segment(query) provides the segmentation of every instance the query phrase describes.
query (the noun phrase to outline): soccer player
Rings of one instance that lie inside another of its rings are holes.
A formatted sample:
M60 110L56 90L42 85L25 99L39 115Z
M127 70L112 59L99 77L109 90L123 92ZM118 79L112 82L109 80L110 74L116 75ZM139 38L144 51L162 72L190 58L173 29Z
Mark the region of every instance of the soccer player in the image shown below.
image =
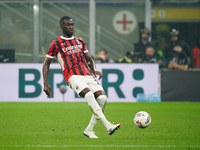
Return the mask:
M51 98L51 88L48 82L48 77L50 65L53 59L56 58L60 65L64 75L64 77L69 87L81 97L84 97L93 113L90 121L88 125L83 132L86 137L93 138L98 138L94 133L93 128L99 119L106 128L109 135L112 135L116 130L120 128L120 124L113 125L107 120L103 113L107 101L107 97L102 87L98 82L96 78L98 75L98 79L102 79L102 74L98 71L97 71L93 60L90 55L85 42L80 38L73 36L74 28L74 23L71 17L63 16L60 20L60 27L62 31L62 36L60 36L55 40L51 44L45 60L43 66L44 92ZM91 68L92 72L89 72Z

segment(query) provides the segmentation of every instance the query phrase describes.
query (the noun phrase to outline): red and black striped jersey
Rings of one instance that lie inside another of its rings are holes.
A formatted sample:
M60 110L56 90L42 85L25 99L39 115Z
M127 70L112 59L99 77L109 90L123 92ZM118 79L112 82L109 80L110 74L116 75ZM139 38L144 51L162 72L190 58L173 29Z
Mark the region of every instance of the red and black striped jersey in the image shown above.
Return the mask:
M88 65L87 65L85 60L84 53L88 52L88 50L86 44L83 40L82 38L78 38L74 36L70 38L66 38L62 36L61 36L52 42L49 48L49 50L46 56L46 57L53 58L57 58L58 61L62 69L66 82L68 82L68 79L73 75L92 75L92 74L89 69Z

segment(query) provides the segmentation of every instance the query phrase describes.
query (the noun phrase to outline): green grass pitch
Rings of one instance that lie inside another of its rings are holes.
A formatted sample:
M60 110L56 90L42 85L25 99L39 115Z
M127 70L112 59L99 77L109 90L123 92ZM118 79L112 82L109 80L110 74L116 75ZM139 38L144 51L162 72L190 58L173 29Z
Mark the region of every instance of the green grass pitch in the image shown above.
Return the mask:
M67 102L55 103L36 103L23 102L25 103L17 102L18 103L0 102L0 150L39 150L43 149L62 150L67 149L74 150L72 149L91 150L115 150L117 149L122 150L126 149L155 150L179 149L192 150L200 149L200 103L196 102L172 102L150 103L107 103L105 114L108 120L112 122L121 124L121 128L115 132L112 136L109 136L105 128L99 120L98 124L94 127L95 133L100 139L90 139L84 136L83 135L83 131L87 125L92 114L88 107L87 103L71 103ZM135 113L142 110L147 111L150 115L152 119L150 126L144 129L140 129L134 125L133 120Z

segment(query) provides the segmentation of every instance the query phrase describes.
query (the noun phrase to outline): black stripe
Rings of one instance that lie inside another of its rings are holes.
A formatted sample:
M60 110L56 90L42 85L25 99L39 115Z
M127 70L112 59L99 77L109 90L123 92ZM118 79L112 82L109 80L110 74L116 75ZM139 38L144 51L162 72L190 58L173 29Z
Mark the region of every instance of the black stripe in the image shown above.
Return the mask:
M84 74L79 64L78 62L77 64L77 66L79 71L81 75L85 75ZM75 54L74 52L77 62L79 61L79 58L77 52ZM71 40L69 40L70 45L75 46L73 47L77 46L77 43L75 41L76 45L73 44ZM75 49L76 51L76 48Z
M64 57L63 56L65 63L66 67L69 74L69 67L67 59L64 52L63 51L60 44L59 40L57 38L56 43L60 51Z

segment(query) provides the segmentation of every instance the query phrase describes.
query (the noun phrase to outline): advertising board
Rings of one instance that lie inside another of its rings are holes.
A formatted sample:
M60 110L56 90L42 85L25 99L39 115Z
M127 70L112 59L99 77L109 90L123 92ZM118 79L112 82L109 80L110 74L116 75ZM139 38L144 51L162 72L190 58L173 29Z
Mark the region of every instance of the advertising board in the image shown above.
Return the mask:
M52 90L52 98L48 98L43 91L43 85L42 68L43 64L14 64L8 64L0 64L0 96L1 94L0 101L7 101L30 102L60 102L64 101L69 102L85 102L85 100L79 97L67 86L67 92L63 95L59 89L60 85L67 85L65 81L61 70L59 64L55 63L51 64L50 68L49 77L49 82L51 86ZM108 102L136 102L136 97L138 93L143 93L148 95L152 93L158 93L158 82L159 70L157 64L123 64L97 64L97 70L102 71L103 78L99 81L102 85L108 97Z

